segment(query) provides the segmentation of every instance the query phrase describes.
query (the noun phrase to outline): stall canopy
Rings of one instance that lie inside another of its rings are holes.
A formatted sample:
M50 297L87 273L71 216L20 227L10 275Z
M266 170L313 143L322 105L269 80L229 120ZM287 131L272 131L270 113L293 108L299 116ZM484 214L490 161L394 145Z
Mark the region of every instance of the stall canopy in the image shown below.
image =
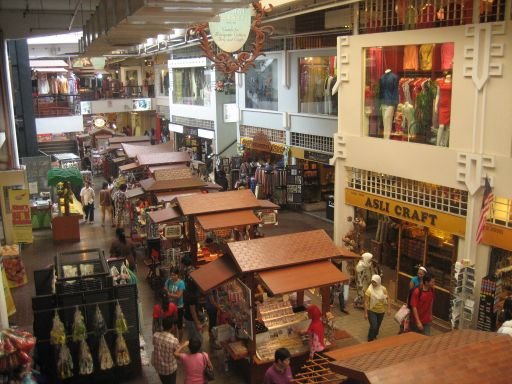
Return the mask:
M190 273L190 275L200 288L202 292L206 292L220 285L237 276L237 270L231 258L227 256L222 256L216 260L204 265Z
M251 210L240 210L238 211L234 211L201 215L197 215L197 219L202 228L206 231L218 229L223 228L231 228L241 226L259 224L261 220L253 214L255 213Z
M207 194L198 199L194 196L183 196L177 197L177 201L184 215L194 215L221 212L255 208L259 205L258 201L254 195L250 190L239 190L237 191L231 191L220 193Z
M192 178L169 180L156 180L151 178L140 180L140 184L144 191L149 192L166 191L186 189L195 189L200 188L206 186L206 182L203 181L198 178Z
M265 210L275 210L280 209L280 206L268 200L258 200L259 205L258 208L258 209Z
M154 211L148 212L148 215L153 222L157 224L171 221L176 220L182 217L180 213L177 209L170 207Z
M131 189L130 189L126 191L126 196L129 200L130 199L141 196L144 194L144 191L139 187Z
M113 137L109 138L109 144L110 148L121 149L122 147L122 143L137 143L138 145L142 145L141 143L147 142L146 146L147 145L150 145L150 137L148 136L115 136L117 137Z
M137 160L140 165L146 165L146 166L167 164L188 163L191 161L190 154L187 152L175 152L157 153L153 153L151 150L151 153L139 153L137 156Z
M263 238L252 240L229 243L228 246L241 272L251 272L300 264L313 262L340 256L340 252L331 239L324 230L316 230L312 231Z
M348 281L350 277L335 267L331 262L326 260L318 262L304 264L270 270L259 272L259 276L265 286L274 294L280 294L294 292L302 289L306 289L335 284L342 281Z
M185 163L181 163L179 164L169 164L165 165L149 166L148 169L150 173L155 173L155 172L164 170L191 169Z
M127 172L135 169L139 167L138 163L127 163L129 164L122 165L119 167L119 171L122 172Z
M156 153L172 152L174 148L173 143L164 143L162 144L152 145L150 149L146 146L151 145L149 141L135 144L125 143L121 143L122 148L124 151L127 157L132 159L137 157L138 154L149 153L147 152Z
M340 359L330 363L331 370L365 384L377 383L381 384L394 383L466 383L510 383L510 350L512 350L512 336L494 333L470 330L459 330L407 343L396 344L386 338L379 342L386 342L386 347L376 350L364 351L358 346L344 348L337 356L333 356L335 351L326 353L327 357L337 357ZM359 348L358 353L351 352L352 348ZM380 341L364 344L369 347ZM393 337L398 338L407 337L407 334Z
M75 167L68 168L54 168L48 171L47 175L48 185L51 186L55 186L61 182L68 182L73 185L78 186L83 185L83 179L82 175L79 170Z
M170 202L179 196L183 196L196 195L202 193L201 190L197 189L193 189L193 190L180 191L172 192L156 192L155 195L159 203L163 203Z

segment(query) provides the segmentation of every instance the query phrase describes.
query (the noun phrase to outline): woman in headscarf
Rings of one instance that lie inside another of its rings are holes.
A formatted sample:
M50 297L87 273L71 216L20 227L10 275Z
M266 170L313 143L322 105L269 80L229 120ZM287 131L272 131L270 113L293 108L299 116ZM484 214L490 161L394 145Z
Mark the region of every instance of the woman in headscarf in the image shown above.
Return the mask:
M311 359L315 353L320 353L325 349L324 338L324 325L322 321L322 314L319 308L316 305L312 304L307 307L308 317L312 320L307 330L306 330L301 333L308 334L310 352Z
M386 288L381 285L381 277L378 275L373 275L371 279L371 283L365 293L364 310L364 316L369 322L368 341L372 341L376 339L386 310L389 316L390 312L390 299L389 301Z
M365 252L361 257L361 259L356 266L356 279L357 295L354 301L354 306L358 308L363 308L364 304L364 295L370 284L372 275L376 274L380 275L380 269L377 263L373 260L373 256L370 252Z

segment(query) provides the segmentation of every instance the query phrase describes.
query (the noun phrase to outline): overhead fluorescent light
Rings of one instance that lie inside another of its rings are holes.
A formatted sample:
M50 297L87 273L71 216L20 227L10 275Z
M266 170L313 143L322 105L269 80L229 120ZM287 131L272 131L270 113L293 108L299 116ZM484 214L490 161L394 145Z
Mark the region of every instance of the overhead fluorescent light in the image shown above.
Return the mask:
M40 72L68 72L68 70L63 68L57 67L46 67L48 68L41 67L37 67L39 68L34 68L35 71Z
M44 67L66 67L70 66L63 60L31 60L30 59L29 64L31 68Z

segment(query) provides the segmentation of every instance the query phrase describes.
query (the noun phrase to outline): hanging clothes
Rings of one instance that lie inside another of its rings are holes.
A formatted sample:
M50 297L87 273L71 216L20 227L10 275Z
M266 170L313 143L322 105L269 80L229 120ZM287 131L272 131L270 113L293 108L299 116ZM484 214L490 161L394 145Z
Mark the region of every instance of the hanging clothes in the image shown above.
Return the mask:
M418 47L415 45L409 45L404 47L403 64L403 69L406 70L410 70L417 71L419 67L418 58Z
M420 69L423 70L428 70L428 71L432 69L432 61L433 57L434 45L432 44L423 44L422 46L421 44L419 51L420 65Z

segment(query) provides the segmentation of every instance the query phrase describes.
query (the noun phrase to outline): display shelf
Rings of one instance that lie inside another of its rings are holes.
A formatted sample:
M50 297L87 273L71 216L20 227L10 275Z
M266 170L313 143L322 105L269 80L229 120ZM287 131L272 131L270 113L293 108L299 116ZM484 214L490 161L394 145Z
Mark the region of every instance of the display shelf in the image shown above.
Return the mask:
M496 321L498 309L498 305L502 291L502 287L501 280L497 279L493 276L488 276L483 278L481 284L480 292L479 311L478 316L477 329L492 332L496 331Z

